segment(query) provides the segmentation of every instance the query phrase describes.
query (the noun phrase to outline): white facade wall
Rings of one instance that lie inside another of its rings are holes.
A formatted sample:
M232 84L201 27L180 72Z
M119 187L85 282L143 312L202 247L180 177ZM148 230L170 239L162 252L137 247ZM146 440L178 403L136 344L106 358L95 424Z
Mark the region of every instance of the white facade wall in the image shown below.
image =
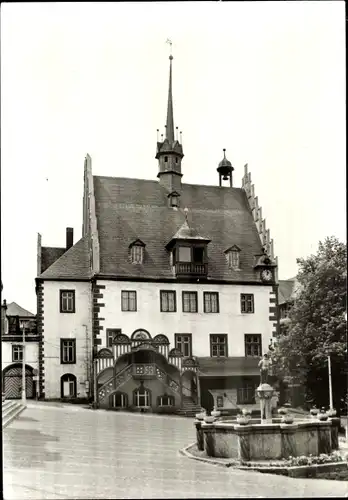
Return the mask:
M210 356L210 334L228 334L228 356L245 356L244 334L262 334L262 352L267 352L269 343L272 336L273 322L269 320L269 316L270 298L272 287L259 285L226 285L159 283L99 280L98 285L105 285L102 302L106 305L101 309L100 316L106 320L100 323L104 328L99 335L102 340L101 348L106 346L106 328L121 328L123 333L129 336L137 329L147 329L153 338L156 334L163 334L167 336L170 342L170 348L174 347L174 333L192 333L192 355L197 356ZM160 290L176 290L176 298L177 312L160 312ZM182 291L198 291L198 313L182 313ZM121 312L121 294L122 290L137 291L137 312ZM219 293L219 313L204 313L203 295L204 291ZM241 301L239 296L243 293L254 294L254 313L241 313Z
M76 388L78 397L84 397L88 395L85 382L91 378L92 349L92 313L91 282L44 281L43 286L43 322L44 350L44 390L46 399L61 398L61 375L70 373L76 376L77 380ZM61 364L60 338L67 338L76 339L76 364ZM60 313L60 290L75 290L75 313Z
M33 368L38 370L38 362L39 342L25 342L25 364ZM18 361L12 361L12 345L20 345L22 344L21 340L16 342L2 341L2 355L1 353L2 360L2 370L3 370L10 365L14 364L18 364Z

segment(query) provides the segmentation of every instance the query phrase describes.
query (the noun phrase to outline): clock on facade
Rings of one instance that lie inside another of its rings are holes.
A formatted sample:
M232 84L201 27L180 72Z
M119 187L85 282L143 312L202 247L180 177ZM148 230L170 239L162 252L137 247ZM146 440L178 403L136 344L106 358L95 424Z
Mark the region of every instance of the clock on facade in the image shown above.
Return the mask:
M271 270L269 269L265 269L261 271L261 279L264 281L268 282L272 280L273 278L273 274Z

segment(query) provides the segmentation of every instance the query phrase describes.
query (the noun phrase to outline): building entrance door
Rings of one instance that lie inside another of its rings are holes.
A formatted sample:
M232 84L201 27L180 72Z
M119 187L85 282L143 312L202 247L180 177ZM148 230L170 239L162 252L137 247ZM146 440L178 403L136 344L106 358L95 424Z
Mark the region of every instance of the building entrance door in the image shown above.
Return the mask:
M16 366L11 366L5 371L3 379L4 383L4 390L6 399L21 399L22 383L22 365ZM26 367L25 371L26 389L26 397L30 399L34 397L34 389L33 374L30 368Z

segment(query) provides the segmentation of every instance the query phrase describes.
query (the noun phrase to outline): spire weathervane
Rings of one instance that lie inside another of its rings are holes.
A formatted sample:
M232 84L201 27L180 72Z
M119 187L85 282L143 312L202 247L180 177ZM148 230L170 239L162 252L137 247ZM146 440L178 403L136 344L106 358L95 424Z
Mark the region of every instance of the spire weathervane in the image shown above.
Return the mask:
M171 59L173 58L172 53L172 42L169 38L166 40L166 44L167 42L170 46L170 59Z
M168 140L170 144L174 144L174 127L173 110L172 87L172 62L173 58L172 53L169 57L170 61L169 84L168 96L167 117L165 135L166 139ZM172 52L172 41L169 39L167 39L166 43L170 44L170 52Z

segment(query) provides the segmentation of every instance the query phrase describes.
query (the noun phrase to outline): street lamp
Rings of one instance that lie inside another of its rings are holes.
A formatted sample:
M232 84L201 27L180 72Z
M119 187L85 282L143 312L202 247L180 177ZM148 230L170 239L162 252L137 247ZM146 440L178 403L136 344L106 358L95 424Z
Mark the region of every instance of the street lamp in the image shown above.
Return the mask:
M347 321L347 310L345 313L345 318L346 326L345 324L346 340L346 349L347 369L347 374L346 379L347 377L346 383L347 381L346 388L346 407L347 411L346 418L346 443L348 443L348 346L348 340Z
M332 388L332 384L331 365L331 358L329 353L328 358L328 368L329 386L329 404L330 410L333 410L333 399Z
M25 366L25 329L27 322L28 321L23 320L21 321L20 322L20 327L22 328L23 340L22 361L22 389L21 394L22 404L26 406L26 387Z

